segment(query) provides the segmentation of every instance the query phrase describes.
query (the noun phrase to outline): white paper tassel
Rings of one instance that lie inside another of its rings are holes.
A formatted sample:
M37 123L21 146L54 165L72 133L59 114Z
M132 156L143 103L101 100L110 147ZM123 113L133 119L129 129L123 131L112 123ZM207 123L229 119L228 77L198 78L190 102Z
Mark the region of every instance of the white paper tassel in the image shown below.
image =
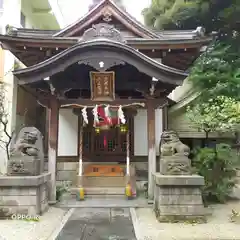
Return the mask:
M121 123L124 124L126 123L126 121L122 108L122 107L120 104L118 111L118 118L119 118Z
M99 123L98 112L98 105L97 105L93 108L92 112L94 117L94 125L97 123Z
M84 107L82 110L82 114L83 120L85 124L88 124L88 120L87 111L86 112L87 107Z
M109 108L111 106L108 105L104 108L105 116L107 119L110 124L111 122L111 120Z

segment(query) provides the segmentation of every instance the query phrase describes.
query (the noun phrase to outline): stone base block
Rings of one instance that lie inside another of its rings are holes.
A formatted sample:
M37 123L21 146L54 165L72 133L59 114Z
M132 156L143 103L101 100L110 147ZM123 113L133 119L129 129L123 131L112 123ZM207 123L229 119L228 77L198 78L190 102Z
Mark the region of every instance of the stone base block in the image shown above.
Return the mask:
M41 163L40 159L30 156L21 156L16 157L11 157L9 161L8 162L8 171L7 169L8 175L23 176L36 176L41 174Z
M186 157L182 156L176 156L178 157L170 156L164 156L160 161L160 173L166 175L190 175L191 173L191 160Z
M166 222L191 221L205 221L206 211L203 204L201 192L200 188L204 183L204 178L200 176L196 175L181 175L183 176L162 175L158 173L154 175L155 183L154 202L154 206L158 220L162 222Z
M50 173L45 173L38 176L0 176L0 209L4 209L5 213L7 210L7 215L9 216L13 214L24 214L33 216L40 215L45 212L48 208L48 182L50 179Z

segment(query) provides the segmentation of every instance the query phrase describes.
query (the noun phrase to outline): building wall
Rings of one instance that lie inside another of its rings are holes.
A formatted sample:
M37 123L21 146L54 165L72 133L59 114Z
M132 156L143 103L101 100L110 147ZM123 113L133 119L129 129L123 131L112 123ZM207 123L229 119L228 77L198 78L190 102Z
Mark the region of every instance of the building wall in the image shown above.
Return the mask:
M25 26L21 26L27 28L37 28L41 29L42 27L41 22L38 21L33 13L33 8L31 6L30 1L24 0L22 0L21 3L21 11L22 13L25 17Z
M72 111L72 109L60 109L59 112L59 116L58 137L58 156L78 156L78 132L79 134L78 127L78 116L75 115Z
M148 143L147 116L147 111L144 109L139 109L137 114L134 118L134 155L137 156L147 156L148 154ZM156 152L158 156L159 154L159 145L162 132L162 109L156 109L155 112L155 126L156 146Z

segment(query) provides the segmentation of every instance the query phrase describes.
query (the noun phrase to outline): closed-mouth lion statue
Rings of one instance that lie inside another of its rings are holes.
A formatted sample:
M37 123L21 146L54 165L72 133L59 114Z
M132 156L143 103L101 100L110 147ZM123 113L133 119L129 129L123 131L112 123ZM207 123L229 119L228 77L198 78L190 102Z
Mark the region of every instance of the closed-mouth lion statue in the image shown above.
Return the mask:
M162 157L163 156L183 156L188 157L190 153L190 148L186 145L181 142L176 131L170 130L166 131L164 131L161 136L161 139L159 149Z

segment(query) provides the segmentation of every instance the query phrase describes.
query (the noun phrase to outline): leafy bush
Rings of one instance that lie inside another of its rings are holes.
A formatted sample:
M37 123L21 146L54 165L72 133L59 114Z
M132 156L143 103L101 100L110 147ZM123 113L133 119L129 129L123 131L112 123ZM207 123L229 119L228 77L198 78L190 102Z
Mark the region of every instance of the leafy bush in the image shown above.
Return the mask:
M56 189L56 200L59 201L60 201L61 198L64 193L68 192L68 188L65 186L57 186Z
M236 173L236 168L240 162L239 157L234 150L232 150L230 145L226 144L217 144L215 148L209 148L207 147L194 150L194 156L192 164L196 171L196 173L204 177L205 179L205 185L203 188L203 199L205 203L210 202L217 202L224 203L235 185Z

